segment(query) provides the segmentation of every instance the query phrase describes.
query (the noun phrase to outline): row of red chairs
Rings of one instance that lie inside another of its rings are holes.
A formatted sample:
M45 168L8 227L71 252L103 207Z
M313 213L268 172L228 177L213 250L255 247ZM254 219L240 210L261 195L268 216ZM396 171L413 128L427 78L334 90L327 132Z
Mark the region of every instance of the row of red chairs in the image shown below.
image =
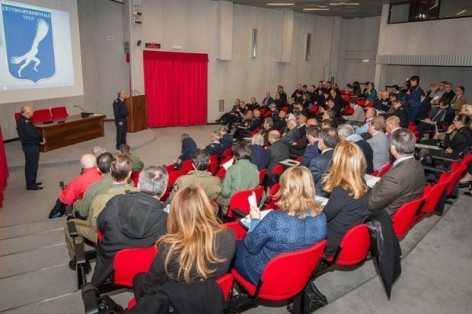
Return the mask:
M41 109L35 110L32 120L33 123L38 123L46 121L61 119L67 118L69 115L65 106L57 106L59 107L55 107L48 109ZM17 122L20 118L22 113L17 112L16 114L15 112L15 118Z

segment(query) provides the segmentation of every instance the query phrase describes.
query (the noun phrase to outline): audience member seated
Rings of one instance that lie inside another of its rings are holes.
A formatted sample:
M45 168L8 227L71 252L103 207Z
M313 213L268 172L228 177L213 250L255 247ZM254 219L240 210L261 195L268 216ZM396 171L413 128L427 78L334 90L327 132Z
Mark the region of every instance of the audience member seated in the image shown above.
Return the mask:
M270 146L269 149L270 157L270 161L267 167L267 174L271 174L274 167L281 161L289 158L289 147L284 143L280 139L280 131L274 130L270 132L268 137Z
M175 169L181 169L184 162L188 160L190 160L197 148L197 146L195 142L187 133L183 133L181 136L181 153L179 157L175 163L174 166Z
M101 174L101 179L97 182L92 184L88 187L84 196L73 204L73 211L77 214L75 215L83 219L87 219L89 211L92 201L94 197L102 193L110 188L113 182L110 172L111 163L113 162L114 158L112 154L108 152L105 152L98 156L97 161L97 166L98 170Z
M365 122L364 124L356 129L356 134L361 135L361 136L367 133L368 133L369 127L373 118L378 116L378 113L376 109L374 108L367 108L365 116L366 117Z
M270 117L266 117L268 118L265 118L261 128L259 132L263 137L264 139L264 146L267 145L268 145L268 136L271 130L272 132L273 128L273 119Z
M315 158L320 155L318 147L318 145L320 129L316 126L309 125L306 129L306 135L308 142L308 143L304 152L301 160L300 165L301 166L309 167L311 160Z
M407 128L410 122L409 112L407 108L405 103L399 100L395 100L392 105L392 107L390 111L389 110L389 115L393 115L398 117L400 120L400 126L403 128ZM414 112L418 115L418 113Z
M258 133L257 133L253 135L250 148L251 150L251 163L252 163L257 166L258 170L265 169L268 165L270 161L270 154L268 150L264 149L263 144L264 146L264 139L262 135Z
M226 128L223 126L221 126L218 131L218 133L220 137L220 143L223 147L223 151L224 150L231 148L233 144L233 136L227 132Z
M453 89L453 84L449 82L444 82L444 92L441 98L441 100L448 100L450 104L451 102L455 97L455 93Z
M360 125L364 123L366 119L366 116L363 108L359 105L358 104L356 99L352 98L351 97L349 104L352 109L353 109L353 113L352 115L344 116L344 119L350 122Z
M372 137L366 141L370 144L373 151L373 166L374 170L380 170L384 166L390 162L390 155L389 140L383 131L385 127L385 120L382 116L378 116L373 118L369 127L369 133Z
M386 135L389 140L391 140L393 132L398 129L402 128L400 125L400 119L398 116L394 115L389 117L388 117L385 122L386 128L385 126L386 131Z
M325 253L326 256L331 257L335 254L340 242L347 230L363 222L370 216L369 205L369 196L370 192L365 181L364 176L366 169L366 163L360 147L345 140L337 146L334 150L332 165L327 172L324 178L324 190L331 194L329 200L323 210L328 223L327 239L328 243Z
M320 133L320 138L318 142L318 146L321 153L318 157L314 158L310 163L309 168L312 174L314 182L315 182L316 194L324 197L328 197L328 193L323 190L323 178L327 170L330 165L333 155L333 149L335 148L339 141L338 135L336 129L332 128L322 129Z
M295 119L291 119L287 121L287 127L288 131L284 133L284 134L281 140L284 143L290 146L300 139L300 133L298 129L297 128L297 123Z
M378 94L378 98L375 102L375 106L374 106L378 111L379 114L385 114L390 110L391 104L392 104L390 100L389 93L386 91L379 91Z
M265 97L262 102L261 105L261 107L266 109L269 108L269 105L272 104L274 99L271 96L270 92L268 90L265 95Z
M455 95L453 99L451 101L451 105L455 112L459 112L461 109L463 105L467 103L467 100L464 94L465 90L466 89L462 86L457 86L455 89Z
M220 289L213 281L228 272L235 250L235 235L220 224L210 203L201 187L191 186L179 190L172 201L167 224L167 234L158 239L156 246L158 253L155 258L148 273L137 274L133 282L133 287L135 298L138 302L134 310L135 313L158 313L151 308L160 306L154 300L154 295L167 287L172 288L175 292L176 285L189 284L184 292L190 293L194 298L189 298L184 295L170 295L171 301L175 298L187 303L196 300L193 308L196 313L217 313L223 311L223 307ZM214 302L200 302L211 298ZM175 305L178 310L179 305Z
M101 179L101 175L97 168L97 158L92 154L84 154L80 160L82 169L82 173L67 184L64 189L61 190L56 201L55 205L49 214L49 218L57 218L63 216L65 213L65 208L67 205L71 205L84 196L88 187Z
M406 129L398 129L393 134L390 149L392 154L396 159L391 169L376 183L372 189L369 201L369 210L374 211L385 209L390 216L402 205L422 195L425 182L425 177L423 168L420 162L413 157L416 142L415 136L412 132Z
M431 111L431 104L430 100L426 95L423 91L423 93L421 97L420 111L419 112L417 118L415 122L417 125L418 121L420 121L425 119L428 118Z
M240 106L241 102L240 99L236 99L233 107L231 111L224 114L218 119L214 122L219 123L220 123L224 125L227 125L227 129L229 133L230 132L232 128L233 123L240 121L240 115L239 117L240 110Z
M241 142L234 147L234 164L228 168L223 181L221 193L217 200L218 204L222 207L223 214L226 214L228 205L231 198L236 192L243 190L255 188L259 183L259 172L256 166L250 162L251 156L251 151L249 146L247 143Z
M335 111L337 116L339 116L342 111L343 110L345 105L345 101L342 99L337 90L333 88L333 89L330 90L330 95L334 101L334 107L330 108L331 109Z
M235 138L239 141L243 140L244 137L248 135L248 132L256 131L261 125L263 121L261 117L261 113L259 109L255 109L253 112L253 117L247 121L242 125L237 126L236 130L234 134L234 138Z
M133 161L132 167L132 171L140 171L144 168L144 164L139 157L131 155L130 152L130 147L126 144L121 144L119 148L119 150L122 154L126 154L130 155Z
M192 158L192 160L195 170L189 172L187 175L181 176L176 180L173 186L173 189L169 197L170 200L172 200L178 190L191 185L200 186L205 192L207 196L210 200L216 199L221 192L221 183L220 179L214 176L209 172L207 170L209 166L210 162L210 155L205 151L201 149L197 149Z
M278 200L277 204L282 210L272 210L262 220L259 209L251 206L251 223L247 234L243 241L237 242L234 266L237 271L248 280L256 285L265 266L270 260L280 254L308 247L317 243L326 237L326 218L319 205L314 198L315 194L313 180L307 168L298 166L287 169L280 178L280 189L276 196Z
M207 145L204 150L209 154L212 155L219 155L224 151L224 147L223 146L220 142L220 137L218 132L217 131L213 131L210 138L211 142L211 144Z
M283 110L280 110L278 115L278 119L273 121L274 122L273 127L274 130L278 130L279 131L285 128L287 124L287 122L285 118L287 114L287 112Z
M97 158L102 154L107 152L107 150L101 146L94 146L92 150L92 154Z
M373 82L367 82L367 85L365 90L364 91L364 95L369 103L374 103L377 98L377 92L376 90Z
M354 133L354 130L352 126L348 124L343 124L337 128L339 138L342 143L346 141L354 143L358 145L362 152L366 163L366 173L370 173L373 172L373 152L372 148L369 143L363 139L360 135Z
M247 106L248 106L249 110L254 111L256 109L260 110L261 108L261 107L257 101L255 97L251 97L250 102Z
M293 99L298 100L302 99L303 94L304 92L302 88L302 84L300 83L297 84L297 89L292 93L291 98L295 98Z
M472 105L470 104L465 104L461 107L461 111L460 109L459 114L467 114L471 119L472 117Z
M432 113L432 118L427 118L418 122L418 130L421 139L425 133L430 132L435 132L436 129L440 131L446 128L451 124L453 120L455 115L454 110L450 105L449 100L445 99L441 99L439 102L439 106L436 111Z
M400 115L399 117L402 123L401 124L402 127L405 128L408 126L408 122L414 123L417 119L417 117L420 111L421 105L421 95L423 94L423 90L419 85L420 80L419 76L414 75L409 80L410 85L410 89L405 93L407 93L405 98L406 104L404 106L408 113L409 121L405 124L402 117Z
M135 190L127 183L131 175L132 160L130 156L125 154L118 154L113 161L111 165L111 175L113 182L112 186L102 193L95 196L92 201L88 215L87 220L76 219L72 219L76 228L78 236L76 241L86 239L94 243L97 243L97 217L105 207L109 200L116 195L125 193L128 190ZM70 258L69 267L74 270L76 265L75 254L74 240L70 235L70 231L65 223L64 230L66 242Z
M282 105L285 105L287 101L287 95L284 90L284 87L282 85L278 85L277 88L277 92L279 95L280 99L282 103ZM277 97L276 98L277 100Z
M98 246L95 267L91 282L96 287L100 287L112 273L112 264L115 253L124 248L147 247L153 245L158 238L166 233L167 213L164 211L165 205L159 200L163 194L168 184L168 173L164 167L157 167L151 166L140 173L137 192L126 192L123 194L114 196L106 205L97 218L97 222L98 230L102 231L104 235Z

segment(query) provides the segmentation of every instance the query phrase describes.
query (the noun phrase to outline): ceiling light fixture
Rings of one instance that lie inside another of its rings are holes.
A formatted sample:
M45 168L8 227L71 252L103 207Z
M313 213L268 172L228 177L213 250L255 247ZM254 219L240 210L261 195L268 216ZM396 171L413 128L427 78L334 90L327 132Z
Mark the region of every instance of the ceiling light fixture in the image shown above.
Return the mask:
M288 3L276 2L274 3L267 3L267 6L292 6L295 4L293 3Z
M306 11L328 11L331 9L327 8L304 8L301 10Z
M330 2L329 5L332 6L357 6L361 4L358 2Z

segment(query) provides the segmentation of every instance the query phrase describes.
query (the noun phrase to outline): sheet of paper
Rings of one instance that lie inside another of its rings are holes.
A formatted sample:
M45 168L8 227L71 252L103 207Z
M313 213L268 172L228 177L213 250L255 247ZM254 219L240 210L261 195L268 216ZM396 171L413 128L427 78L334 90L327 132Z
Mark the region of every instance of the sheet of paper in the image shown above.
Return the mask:
M227 171L229 167L233 165L234 159L235 158L233 158L229 160L223 164L222 165L223 168Z

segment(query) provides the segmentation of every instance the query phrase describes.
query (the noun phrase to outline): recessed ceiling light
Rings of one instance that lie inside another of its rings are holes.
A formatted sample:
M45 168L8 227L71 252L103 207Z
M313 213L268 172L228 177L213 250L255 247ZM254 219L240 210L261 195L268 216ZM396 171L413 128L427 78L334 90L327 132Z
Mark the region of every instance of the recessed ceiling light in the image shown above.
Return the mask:
M292 6L295 4L293 3L287 3L277 2L275 3L267 3L267 6Z
M331 9L327 8L304 8L301 10L306 11L328 11Z
M357 2L356 2L330 2L329 5L332 6L357 6L361 4Z

